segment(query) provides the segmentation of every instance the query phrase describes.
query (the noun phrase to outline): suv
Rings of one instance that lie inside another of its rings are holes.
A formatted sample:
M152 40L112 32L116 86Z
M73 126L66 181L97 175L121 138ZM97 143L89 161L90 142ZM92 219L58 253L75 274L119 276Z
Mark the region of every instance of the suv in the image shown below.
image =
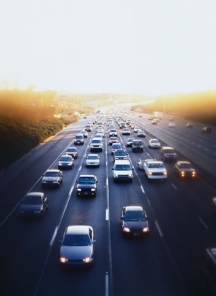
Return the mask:
M167 179L167 171L165 167L163 162L162 161L158 161L153 159L148 159L144 161L143 165L143 169L148 180L149 181L152 179L163 179L165 183Z
M123 149L118 149L114 152L113 157L113 161L120 159L118 160L127 159L128 159L128 153Z
M42 177L42 187L48 186L52 187L56 187L59 188L61 183L63 182L63 172L61 170L55 169L50 169L45 172Z
M74 141L74 145L83 145L84 143L84 138L83 134L77 134L75 137Z
M143 152L144 151L143 146L143 142L140 140L133 140L132 143L132 152L140 151Z
M101 151L102 153L103 147L103 143L101 139L99 138L93 138L90 145L90 151Z
M134 169L131 165L129 161L130 160L115 160L113 168L112 167L113 173L113 178L114 182L119 181L127 181L131 183L132 183L133 177L132 169L133 171Z
M109 133L109 137L117 137L117 130L115 129L110 129Z
M77 183L76 190L77 188L77 196L92 196L96 197L97 191L97 183L98 181L96 176L94 175L80 175L78 180L76 181Z
M163 146L161 149L161 159L164 161L169 160L173 161L171 160L175 160L177 159L177 155L174 149L175 148L173 148L169 146Z
M216 247L211 247L213 248L206 248L206 249L203 254L203 262L201 271L202 275L202 284L204 291L202 292L206 293L203 295L216 295Z

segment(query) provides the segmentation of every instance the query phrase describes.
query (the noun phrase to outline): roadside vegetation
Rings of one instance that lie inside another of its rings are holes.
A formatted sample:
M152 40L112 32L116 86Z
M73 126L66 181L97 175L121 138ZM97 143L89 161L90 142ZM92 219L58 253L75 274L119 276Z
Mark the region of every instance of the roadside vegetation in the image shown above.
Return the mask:
M189 94L181 94L166 96L160 96L155 98L153 102L145 104L141 104L132 106L131 110L136 110L134 109L140 108L143 112L151 114L155 111L157 111L172 115L181 115L186 119L203 123L209 125L216 125L216 91L207 91L209 92L204 92Z
M58 118L55 116L57 112L65 112L65 99L60 102L57 99L56 92L52 91L35 92L32 88L25 90L20 90L16 89L10 90L0 90L0 169L4 168L23 156L39 144L48 138L54 135L67 125L78 120L78 116L74 115L74 110L70 109L70 113L67 113L67 116Z

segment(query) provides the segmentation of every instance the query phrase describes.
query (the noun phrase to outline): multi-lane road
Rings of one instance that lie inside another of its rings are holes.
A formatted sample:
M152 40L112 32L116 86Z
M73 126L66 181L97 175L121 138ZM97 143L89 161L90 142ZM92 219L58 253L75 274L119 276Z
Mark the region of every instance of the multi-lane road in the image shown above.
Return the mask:
M107 134L104 139L104 148L100 155L101 164L99 168L85 168L85 158L89 150L90 141L96 130L90 133L83 146L78 146L79 156L74 162L73 170L63 170L64 178L62 186L58 189L41 189L41 176L49 168L57 168L59 158L69 145L73 144L73 138L85 125L89 120L82 120L71 125L43 144L2 173L0 177L0 195L1 199L0 220L1 249L0 256L0 295L10 295L59 296L66 295L83 296L88 295L111 296L132 296L201 295L201 276L200 272L202 251L215 243L216 226L210 203L211 198L216 195L215 177L211 170L207 171L197 161L193 163L198 173L197 179L181 179L175 175L173 163L165 163L168 173L168 179L166 183L159 181L148 183L143 172L137 169L138 158L160 158L160 151L148 148L147 144L149 137L156 136L166 145L171 140L178 153L178 158L185 159L184 150L177 149L180 135L185 139L184 144L186 150L193 148L199 155L206 154L215 162L215 150L210 148L216 145L214 136L203 134L199 131L200 138L204 139L204 154L201 146L193 145L198 133L198 129L186 130L184 120L176 119L176 130L167 128L168 118L162 119L157 126L152 126L145 115L140 118L136 115L132 115L133 120L145 129L147 136L143 141L145 146L144 153L132 153L130 148L126 148L134 168L133 183L114 183L112 177L113 162ZM59 266L59 242L67 225L77 224L91 225L94 229L96 242L95 263L92 268L85 270L75 270L63 271ZM142 205L149 216L150 234L149 238L139 239L129 239L122 237L120 226L121 208L126 205ZM49 210L42 220L19 221L19 204L25 194L30 191L45 191L49 199ZM96 198L77 198L76 193L76 180L80 174L95 174L98 179L98 192ZM122 136L119 130L119 139L124 148L128 136Z

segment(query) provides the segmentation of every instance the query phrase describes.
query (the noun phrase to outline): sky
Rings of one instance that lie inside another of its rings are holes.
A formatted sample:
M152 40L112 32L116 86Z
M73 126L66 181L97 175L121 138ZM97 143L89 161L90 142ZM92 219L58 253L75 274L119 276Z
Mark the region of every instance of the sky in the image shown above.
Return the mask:
M99 93L103 92L133 94L154 95L216 90L216 0L67 0L0 0L0 87L10 87L27 88L34 85L35 90L46 90L69 91L76 93Z

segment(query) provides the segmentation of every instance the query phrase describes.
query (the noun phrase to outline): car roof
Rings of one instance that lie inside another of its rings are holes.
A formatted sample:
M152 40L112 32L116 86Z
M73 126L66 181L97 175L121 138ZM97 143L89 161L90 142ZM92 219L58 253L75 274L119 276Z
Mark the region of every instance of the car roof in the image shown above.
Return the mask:
M162 149L172 149L173 150L175 148L168 146L163 146Z
M178 161L177 163L178 165L181 164L192 164L188 161Z
M129 160L115 160L115 164L130 164Z
M72 149L77 150L77 148L73 146L66 148L68 149Z
M94 175L81 175L78 177L97 177Z
M41 197L45 194L42 192L30 192L31 193L27 193L25 196L25 197L34 196L40 196Z
M142 206L125 206L126 211L143 211L143 210Z
M100 155L96 154L88 154L87 157L90 156L97 156L98 157Z
M66 233L69 234L89 234L89 228L92 229L92 227L91 226L83 225L74 225L72 226L68 226L66 230Z
M64 157L71 158L73 157L67 154L65 154L60 157L60 158Z
M45 172L60 172L60 170L56 169L50 169Z
M83 134L82 133L78 133L78 134L75 135L78 136L82 136L83 138Z

